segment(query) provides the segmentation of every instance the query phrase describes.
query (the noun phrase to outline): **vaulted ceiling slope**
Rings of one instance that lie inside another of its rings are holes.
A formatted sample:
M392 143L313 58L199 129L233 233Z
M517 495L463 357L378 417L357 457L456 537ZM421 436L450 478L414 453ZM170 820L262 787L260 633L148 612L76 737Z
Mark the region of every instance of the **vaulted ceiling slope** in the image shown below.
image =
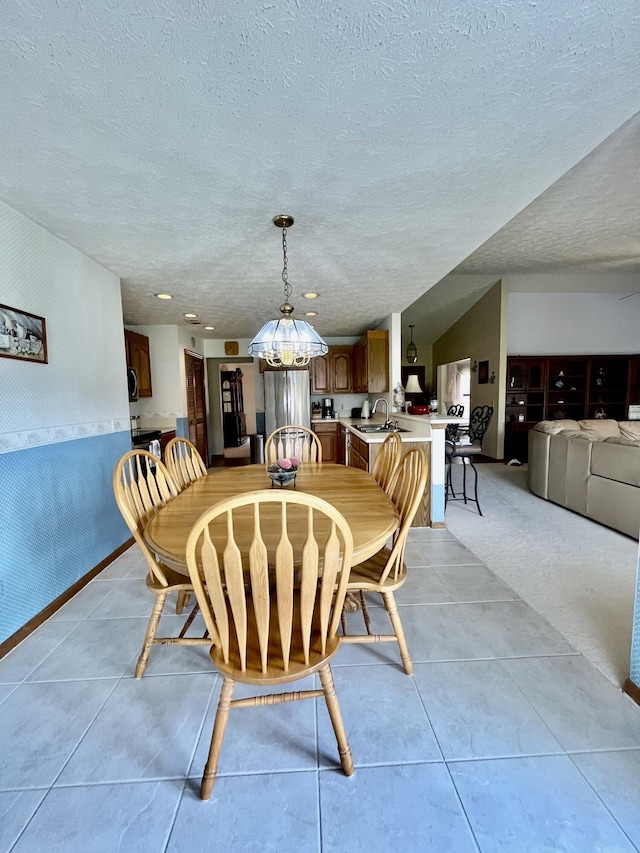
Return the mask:
M609 292L625 299L640 291L640 119L639 112L516 216L411 306L407 312L420 331L422 341L435 341L499 278L507 277L509 290L546 291ZM625 310L634 312L640 321L640 296L625 305Z
M456 0L353 0L347 4L329 0L176 4L167 0L51 3L47 0L13 0L3 11L0 46L3 98L0 128L0 198L121 276L125 319L139 324L180 323L186 310L217 327L212 337L250 337L282 302L280 234L270 222L275 213L291 213L297 220L289 235L289 270L298 314L302 311L301 291L318 291L316 327L322 335L351 335L410 305L640 109L640 12L636 1ZM167 304L153 298L161 290L176 296Z

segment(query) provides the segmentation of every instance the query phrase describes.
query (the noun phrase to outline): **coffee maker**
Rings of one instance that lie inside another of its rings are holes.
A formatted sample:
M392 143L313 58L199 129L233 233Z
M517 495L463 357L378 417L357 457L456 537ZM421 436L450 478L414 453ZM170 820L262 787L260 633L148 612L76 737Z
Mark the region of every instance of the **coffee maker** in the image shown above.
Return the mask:
M333 418L333 398L323 398L322 409L322 418L325 419Z

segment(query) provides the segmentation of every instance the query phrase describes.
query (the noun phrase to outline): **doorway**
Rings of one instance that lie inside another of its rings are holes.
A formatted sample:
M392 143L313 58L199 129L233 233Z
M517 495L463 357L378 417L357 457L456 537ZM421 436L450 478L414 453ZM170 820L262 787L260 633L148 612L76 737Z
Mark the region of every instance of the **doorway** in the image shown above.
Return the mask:
M470 387L470 371L471 361L469 357L437 366L437 376L438 398L441 402L445 412L453 405L462 405L464 409L464 416L469 416L471 406Z
M191 442L197 449L205 463L208 458L207 423L205 388L205 373L203 356L185 350L185 372L187 407L188 437Z

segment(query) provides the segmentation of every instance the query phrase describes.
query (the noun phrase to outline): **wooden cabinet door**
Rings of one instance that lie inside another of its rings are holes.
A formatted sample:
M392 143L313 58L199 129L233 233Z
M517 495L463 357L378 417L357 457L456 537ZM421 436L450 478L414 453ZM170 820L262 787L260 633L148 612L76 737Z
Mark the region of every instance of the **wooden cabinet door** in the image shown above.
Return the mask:
M367 332L367 393L380 393L389 391L389 347L387 330L376 330Z
M329 352L330 362L330 370L332 381L332 390L336 393L351 393L353 389L352 378L352 356L353 348L349 346L339 347L331 347Z
M135 369L137 374L138 382L138 393L139 397L152 397L152 390L149 349L149 338L141 334L125 329L125 341L127 361L127 366Z
M323 456L323 462L336 462L337 436L335 432L331 433L322 433L318 435L322 446Z
M347 432L345 428L342 424L338 424L336 452L336 463L345 465L346 460L346 434Z
M195 445L206 464L208 464L208 448L204 377L204 359L185 351L185 370L187 403L188 435L189 440Z
M338 426L337 422L324 423L314 423L312 427L321 443L323 455L323 462L336 462Z
M366 343L362 340L354 345L352 367L353 391L357 393L367 393L366 374Z
M330 358L328 353L327 355L314 357L310 362L310 366L311 394L318 394L331 393L332 390L330 378Z

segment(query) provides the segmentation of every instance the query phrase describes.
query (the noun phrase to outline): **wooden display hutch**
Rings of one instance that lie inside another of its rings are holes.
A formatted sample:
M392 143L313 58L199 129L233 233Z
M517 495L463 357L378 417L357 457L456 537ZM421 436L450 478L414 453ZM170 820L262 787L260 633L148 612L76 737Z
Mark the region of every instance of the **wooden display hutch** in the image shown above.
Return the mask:
M242 444L246 436L246 421L244 410L242 384L242 371L238 368L234 371L221 371L221 384L224 442L224 447L236 447Z
M592 355L577 356L509 357L507 361L505 451L505 460L516 458L523 462L528 460L528 431L540 420L580 419L602 417L623 420L628 418L629 405L637 405L640 401L640 355Z

